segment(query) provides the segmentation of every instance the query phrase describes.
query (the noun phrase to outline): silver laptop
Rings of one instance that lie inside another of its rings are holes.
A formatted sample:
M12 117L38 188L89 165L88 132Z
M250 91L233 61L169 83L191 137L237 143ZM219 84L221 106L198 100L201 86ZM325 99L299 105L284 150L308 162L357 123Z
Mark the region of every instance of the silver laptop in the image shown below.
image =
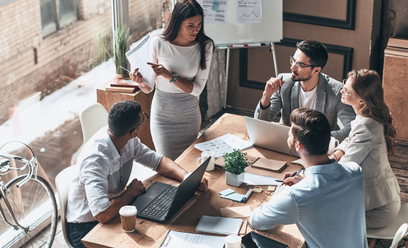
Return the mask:
M288 134L290 127L272 122L256 119L249 117L244 116L245 121L247 130L251 143L255 146L294 156L291 152L287 144Z

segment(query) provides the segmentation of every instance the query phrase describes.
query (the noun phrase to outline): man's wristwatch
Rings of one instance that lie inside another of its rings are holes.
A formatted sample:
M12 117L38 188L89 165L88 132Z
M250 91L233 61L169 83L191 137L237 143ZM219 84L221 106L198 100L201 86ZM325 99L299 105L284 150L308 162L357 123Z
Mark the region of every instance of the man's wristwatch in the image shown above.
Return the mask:
M173 83L177 81L178 79L178 74L175 72L171 73L174 74L172 76L172 80L171 78L170 83Z

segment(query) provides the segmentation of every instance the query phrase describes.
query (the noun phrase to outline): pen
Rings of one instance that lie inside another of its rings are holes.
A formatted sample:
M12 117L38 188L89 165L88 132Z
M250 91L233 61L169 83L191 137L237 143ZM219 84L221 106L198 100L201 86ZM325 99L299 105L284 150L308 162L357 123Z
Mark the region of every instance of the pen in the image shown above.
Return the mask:
M299 171L296 171L292 173L289 177L291 177L295 176L298 172ZM284 185L285 184L282 179L282 184L280 185Z
M249 189L245 196L242 198L241 203L245 203L249 197L253 190L252 188L250 189Z
M279 96L281 96L281 86L279 82ZM281 75L280 80L283 81L283 76L282 77Z
M121 66L118 66L123 69L129 73L130 73L132 72L127 69Z

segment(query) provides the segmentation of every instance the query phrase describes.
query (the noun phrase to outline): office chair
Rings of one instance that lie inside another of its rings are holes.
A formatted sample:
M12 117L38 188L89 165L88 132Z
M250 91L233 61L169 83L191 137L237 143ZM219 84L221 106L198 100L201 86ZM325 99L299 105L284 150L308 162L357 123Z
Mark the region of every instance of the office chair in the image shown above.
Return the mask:
M80 121L83 134L83 143L85 144L93 134L99 130L99 129L108 124L108 112L102 105L98 103L95 103L91 105L82 110L79 116Z
M408 227L406 223L408 222L408 202L401 202L401 208L397 216L393 222L386 226L381 228L377 228L367 229L367 238L372 238L372 240L369 247L372 248L376 244L377 240L387 239L389 240L393 240L392 244L390 248L394 248L398 247L398 243L407 236L408 231ZM405 244L405 247L408 248L408 240ZM403 230L405 226L405 231ZM403 234L400 233L403 232Z
M55 179L56 188L58 192L60 205L61 221L62 228L64 239L66 243L69 248L73 248L67 237L67 231L66 214L68 198L69 190L70 185L75 176L78 174L78 166L74 165L72 165L59 172Z

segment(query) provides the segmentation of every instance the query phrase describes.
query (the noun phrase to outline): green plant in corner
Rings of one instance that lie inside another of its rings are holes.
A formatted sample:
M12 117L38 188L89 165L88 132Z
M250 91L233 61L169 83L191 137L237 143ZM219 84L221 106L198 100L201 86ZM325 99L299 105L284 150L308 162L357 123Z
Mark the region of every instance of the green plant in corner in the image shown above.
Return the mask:
M127 69L127 62L126 53L128 48L130 37L130 31L128 27L124 26L123 26L119 28L113 33L112 46L112 52L113 54L111 56L115 65L116 70L116 74L118 74L124 76L128 76L128 72L119 67L121 66Z
M224 166L223 168L228 172L238 175L244 172L246 167L248 166L248 159L246 156L247 154L242 152L238 149L234 149L233 153L224 154Z

